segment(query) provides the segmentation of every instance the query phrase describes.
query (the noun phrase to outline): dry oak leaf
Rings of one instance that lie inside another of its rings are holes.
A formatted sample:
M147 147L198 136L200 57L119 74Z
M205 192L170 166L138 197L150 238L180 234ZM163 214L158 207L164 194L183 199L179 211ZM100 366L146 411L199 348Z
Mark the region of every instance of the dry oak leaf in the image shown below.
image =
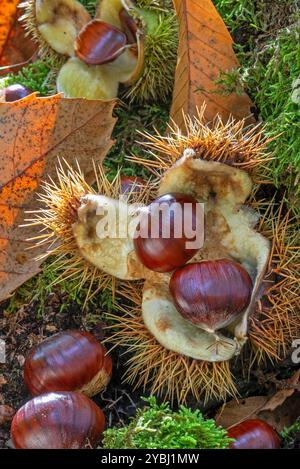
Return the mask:
M32 58L37 50L37 46L30 38L25 35L25 31L19 20L20 16L22 15L22 11L18 7L20 0L0 0L0 66L6 66L14 64L21 64ZM4 70L0 70L0 75L7 75L11 68L5 68ZM18 71L22 65L18 67L13 67L14 72Z
M65 99L58 95L46 98L40 98L33 94L23 99L12 103L0 103L0 301L8 297L12 291L38 272L40 263L33 258L43 252L45 248L39 248L29 251L27 239L37 235L34 227L20 228L20 224L24 223L24 218L29 217L23 213L40 207L35 193L39 188L40 182L51 177L55 182L56 174L57 155L72 164L77 160L83 172L88 175L92 169L92 161L101 162L112 145L111 135L116 119L111 116L116 100L105 101L78 99Z
M208 122L215 118L218 113L225 123L231 115L236 119L248 118L249 123L253 121L250 108L252 104L246 93L238 95L234 92L227 96L218 93L218 87L215 82L220 78L220 74L236 68L240 65L233 50L233 40L224 23L213 4L211 0L173 0L179 21L179 42L178 55L171 111L171 117L181 129L185 129L183 113L190 116L196 115L196 108L201 108L204 102L206 103L205 117Z
M300 401L299 384L300 370L297 370L291 378L285 381L285 387L277 392L272 396L256 396L238 400L231 400L222 407L215 418L216 424L228 428L247 419L259 418L267 422L278 431L282 431L284 427L290 426L300 415Z

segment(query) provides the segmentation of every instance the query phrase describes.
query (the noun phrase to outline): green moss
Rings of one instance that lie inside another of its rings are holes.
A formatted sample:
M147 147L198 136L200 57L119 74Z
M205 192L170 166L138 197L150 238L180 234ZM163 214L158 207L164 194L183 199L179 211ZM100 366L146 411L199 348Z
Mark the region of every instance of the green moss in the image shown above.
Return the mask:
M77 279L67 279L55 284L59 275L53 259L49 258L43 265L43 269L41 273L30 279L18 288L11 297L5 309L6 314L15 314L22 306L29 306L33 307L36 317L38 318L43 316L50 294L55 293L59 301L57 307L59 312L69 311L75 304L82 306L86 299L89 287L89 283L83 285L79 285ZM90 309L94 310L98 308L102 311L111 312L114 306L119 301L118 297L112 298L112 294L111 289L107 288L99 292L96 296L89 300L87 314Z
M217 83L220 87L219 93L227 94L233 91L240 93L243 89L247 91L258 110L259 118L266 123L266 134L271 138L279 136L268 145L275 158L270 165L275 186L284 185L287 189L287 202L296 213L299 209L300 193L299 181L300 175L300 91L296 89L300 84L300 59L299 50L300 28L300 13L296 11L294 0L285 0L270 6L270 2L263 0L258 1L252 0L215 0L215 5L219 10L227 26L233 34L237 44L235 48L241 65L239 70L221 75Z
M234 31L239 28L241 24L245 24L249 27L256 29L260 29L262 25L261 22L261 11L256 8L256 3L252 0L214 0L215 5L221 14L228 28L232 31Z
M41 96L45 96L50 95L56 92L56 86L55 84L56 80L57 70L61 63L54 63L52 59L46 58L42 60L37 60L36 62L27 65L22 68L21 71L14 75L12 74L8 75L2 82L2 86L6 86L14 84L20 84L27 87L33 91L37 91Z
M280 434L282 443L282 448L287 449L294 448L297 441L300 442L300 416L290 427L286 427Z
M132 419L130 424L122 428L110 428L104 432L103 447L107 449L143 449L141 448L153 449L226 449L231 440L226 436L226 430L216 426L214 420L205 420L199 410L192 410L182 405L177 412L171 410L169 404L157 404L155 397L147 399L143 399L149 404L144 408L138 410L136 416Z

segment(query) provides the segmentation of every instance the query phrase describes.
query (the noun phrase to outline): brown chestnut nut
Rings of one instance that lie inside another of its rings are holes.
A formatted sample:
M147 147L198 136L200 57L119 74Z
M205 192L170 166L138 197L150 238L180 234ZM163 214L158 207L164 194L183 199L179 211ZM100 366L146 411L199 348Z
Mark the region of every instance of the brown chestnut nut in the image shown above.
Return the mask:
M33 91L26 87L22 85L18 84L14 84L8 86L2 90L1 89L1 93L2 99L6 102L13 102L23 98L33 93Z
M110 356L107 355L104 346L91 334L87 332L73 330L60 333L48 338L38 345L31 349L25 361L24 368L24 379L27 387L32 395L38 395L50 391L79 391L89 396L93 396L103 389L108 383L111 377L112 363Z
M230 449L276 449L280 448L280 439L277 433L269 424L262 420L258 419L248 419L228 429L228 436L236 440L230 443Z
M181 193L169 193L159 197L152 202L141 215L140 220L135 234L134 243L135 251L139 259L148 269L159 272L169 272L181 266L191 259L199 249L188 247L188 243L195 241L196 235L193 235L197 229L197 201L191 196ZM192 236L187 237L187 232Z
M97 20L93 20L86 25L81 31L77 37L75 47L76 55L84 62L89 65L94 65L108 63L114 60L122 53L127 42L126 35L119 29L103 21Z
M102 410L91 400L82 394L74 392L62 392L52 393L53 392L34 397L18 410L13 419L11 427L11 435L14 446L18 449L78 449L86 447L88 445L94 445L98 442L105 427L105 418Z
M171 278L169 286L176 307L179 313L186 319L205 330L212 332L225 326L232 322L248 305L250 301L252 288L252 281L247 271L238 263L228 259L221 259L219 260L205 261L189 264L181 268L174 272Z

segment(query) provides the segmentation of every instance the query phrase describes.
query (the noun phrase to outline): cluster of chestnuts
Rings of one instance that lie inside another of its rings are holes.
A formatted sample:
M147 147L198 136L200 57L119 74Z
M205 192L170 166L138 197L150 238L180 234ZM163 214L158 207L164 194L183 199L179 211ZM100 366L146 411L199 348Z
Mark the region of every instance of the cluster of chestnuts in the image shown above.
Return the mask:
M19 409L13 419L11 427L12 442L15 448L28 449L77 449L97 445L105 426L105 419L103 411L89 398L103 389L109 382L112 370L112 360L102 345L91 333L73 330L57 334L47 339L32 349L25 360L24 369L24 379L30 394L34 397Z
M188 241L193 242L194 238L189 239L185 234L194 232L197 226L196 199L189 195L181 193L170 193L161 196L154 200L141 215L134 241L135 251L141 262L150 270L163 273L172 272L169 287L175 307L181 315L196 326L208 331L213 332L226 326L237 318L249 305L252 289L252 281L247 271L237 262L231 259L203 260L199 262L186 263L197 253L198 249L188 247ZM186 220L191 226L176 227L179 218L183 226ZM153 237L153 225L159 227L157 235ZM160 209L163 203L166 208L162 213ZM181 237L176 237L176 231L182 233ZM176 216L180 210L181 214L176 220ZM190 212L187 217L186 210ZM168 232L168 236L163 235Z

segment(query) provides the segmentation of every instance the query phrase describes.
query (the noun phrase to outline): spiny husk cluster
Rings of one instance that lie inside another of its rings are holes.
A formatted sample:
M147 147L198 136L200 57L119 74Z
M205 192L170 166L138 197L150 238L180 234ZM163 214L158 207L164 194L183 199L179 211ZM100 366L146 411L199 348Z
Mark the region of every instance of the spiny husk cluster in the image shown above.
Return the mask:
M130 86L125 89L123 96L131 101L138 101L142 102L151 100L160 101L165 101L172 91L177 57L178 35L178 25L172 2L168 0L139 0L132 2L128 0L123 3L128 7L137 21L139 30L139 34L142 38L143 46L142 45L144 66L138 75L133 74L133 80L129 80ZM50 57L52 61L62 66L65 61L66 63L67 57L58 53L50 46L41 33L37 24L36 11L37 0L28 0L20 4L24 12L20 20L24 25L27 32L38 45L40 57Z
M267 358L274 361L286 356L292 341L298 337L300 332L299 302L300 288L299 275L300 263L299 246L297 246L297 230L295 229L297 222L293 217L290 211L286 211L283 203L268 203L262 202L258 204L253 201L253 205L261 211L262 216L259 229L262 234L271 240L272 246L268 272L265 278L265 293L257 303L256 314L250 318L250 328L249 337L252 348L253 360L259 363L264 362Z
M173 166L184 153L185 149L191 149L196 153L196 158L228 164L245 170L253 176L257 177L255 169L259 169L259 183L268 182L268 163L272 158L266 148L269 141L264 135L263 129L260 124L246 128L243 121L235 121L232 117L225 125L219 116L209 125L204 121L205 105L198 109L195 117L184 116L185 129L181 130L173 121L169 124L166 136L154 135L147 133L141 133L143 140L139 142L146 148L151 158L143 159L135 157L128 158L134 162L139 162L152 171L158 179L163 173Z
M106 315L113 323L108 341L113 347L120 346L128 353L127 370L124 379L138 387L143 387L168 399L184 402L191 393L198 401L199 397L222 399L229 395L237 395L232 365L229 361L213 363L193 359L168 350L158 343L145 326L141 313L142 290L143 282L118 282L118 291L126 300L117 313ZM286 355L293 339L300 336L300 318L298 300L300 291L298 275L300 260L293 227L294 221L285 209L284 203L261 200L254 194L248 204L262 215L258 231L271 241L272 247L268 270L261 295L256 304L256 309L250 317L248 349L249 353L243 354L253 365L269 359L275 362ZM182 155L185 149L193 149L199 158L220 162L245 169L256 179L256 194L260 186L259 181L265 182L268 178L268 163L270 156L266 151L267 140L263 136L263 132L255 127L243 130L243 123L228 122L224 125L218 118L213 126L207 127L203 122L203 109L195 119L186 118L186 129L183 133L175 126L171 126L167 137L144 135L144 143L149 151L149 159L130 158L152 171L158 178L148 184L139 200L147 203L160 178ZM93 272L88 280L103 279L104 274L97 272L82 259L72 236L71 223L81 195L92 190L84 182L83 175L70 169L66 172L59 168L59 183L46 185L46 194L40 198L47 206L39 215L35 222L55 235L44 235L42 242L52 242L52 252L60 255L67 275L73 275L74 270L84 282L87 277L86 271ZM97 192L114 197L119 193L119 175L109 184L103 171L99 168ZM59 238L64 239L59 247L54 246ZM137 194L132 194L132 201L137 201Z
M67 162L58 160L57 175L57 183L52 180L43 184L43 191L38 195L42 208L37 211L26 213L34 213L34 218L26 218L27 226L40 227L42 232L29 240L34 242L33 248L38 245L45 245L45 253L37 259L41 260L49 256L55 256L52 266L57 271L58 277L53 284L57 284L64 280L72 278L80 288L84 285L89 284L84 307L101 289L110 288L114 297L118 284L117 279L98 269L83 258L80 252L74 237L72 226L77 219L77 211L80 205L82 197L87 194L102 194L115 199L121 195L121 175L119 171L111 181L107 177L102 166L94 167L94 171L96 183L94 187L88 184L79 166L74 170ZM133 188L125 194L128 202L133 200L138 203L147 203L152 196L156 185L150 181L137 191ZM122 284L120 281L120 289Z
M141 75L124 95L132 101L165 101L170 94L173 88L177 56L178 36L177 18L170 8L169 13L159 14L157 24L152 28L147 30L145 37L144 53L145 55L144 68Z
M257 301L256 310L250 318L248 351L243 358L250 359L250 365L259 364L268 360L277 361L286 356L293 340L300 335L299 295L300 291L299 272L300 262L299 249L296 245L295 222L289 212L285 211L284 203L277 204L273 201L258 200L254 197L248 204L261 213L261 219L258 231L271 241L272 247L270 261L261 298ZM198 400L201 395L206 399L213 397L223 400L226 395L237 395L231 364L227 362L209 363L190 359L165 349L153 338L143 323L140 311L142 298L141 291L137 289L135 296L132 284L127 298L135 298L135 308L126 311L122 310L120 315L109 314L109 318L114 321L115 332L109 340L116 344L125 346L130 356L125 379L136 386L145 388L150 386L151 392L164 395L168 399L176 399L180 402L184 402L189 392ZM200 158L224 163L242 168L251 173L256 183L256 193L260 184L269 181L268 163L271 158L265 147L268 142L259 126L244 130L242 122L223 124L218 117L210 128L203 123L203 108L195 119L185 118L186 128L184 133L176 126L170 126L168 136L164 137L146 134L142 143L149 149L152 159L129 158L150 169L158 178L176 162L187 148L193 149Z
M40 58L47 57L55 63L57 63L61 65L65 62L66 58L62 56L52 49L47 42L40 33L38 27L36 16L36 0L27 0L19 4L19 8L22 9L23 14L20 18L20 21L24 27L26 32L26 35L31 37L31 38L38 46L38 52Z
M135 307L120 308L119 314L107 314L108 319L115 324L108 328L114 331L109 338L108 342L124 347L129 356L127 370L124 379L135 386L150 389L152 393L163 396L167 399L185 402L190 393L197 401L202 397L205 401L211 398L222 400L229 396L238 396L234 375L234 366L229 361L212 363L191 359L166 349L159 344L145 326L141 315L142 291L141 285L123 285L121 292L128 300L134 301ZM283 206L272 203L267 206L262 202L252 202L257 211L258 204L263 217L259 228L260 232L272 242L272 255L268 272L266 276L265 294L257 301L255 313L250 317L249 332L249 344L242 360L247 360L251 365L264 364L269 360L273 362L281 360L289 351L292 341L300 336L300 318L299 303L300 285L299 278L300 256L294 243L295 237L289 213L283 214Z

